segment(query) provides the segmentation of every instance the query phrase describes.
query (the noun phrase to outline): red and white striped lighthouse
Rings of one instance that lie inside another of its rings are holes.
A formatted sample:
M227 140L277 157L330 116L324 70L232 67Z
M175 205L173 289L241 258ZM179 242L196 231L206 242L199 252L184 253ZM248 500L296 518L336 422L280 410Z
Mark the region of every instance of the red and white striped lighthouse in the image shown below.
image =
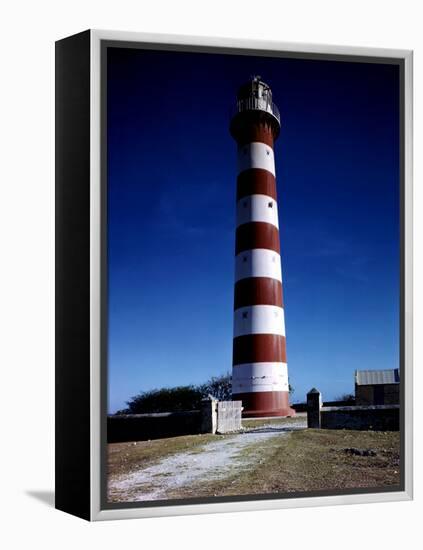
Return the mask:
M237 110L231 121L230 131L238 146L237 208L236 225L235 277L232 390L233 399L242 400L244 409L243 415L251 417L278 416L290 416L296 413L289 405L289 394L284 315L282 292L282 281L274 153L274 142L280 133L280 117L278 109L273 102L271 89L257 76L240 88L237 97Z

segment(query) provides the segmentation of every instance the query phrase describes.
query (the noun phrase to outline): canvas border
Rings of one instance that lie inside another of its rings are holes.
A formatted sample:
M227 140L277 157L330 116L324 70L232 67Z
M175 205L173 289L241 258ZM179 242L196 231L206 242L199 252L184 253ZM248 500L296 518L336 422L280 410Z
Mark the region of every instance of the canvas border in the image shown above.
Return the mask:
M90 405L91 445L91 520L117 519L269 509L408 500L412 498L413 441L412 386L412 195L412 51L371 48L271 42L209 37L196 37L95 30L91 30L90 149L91 160L90 167L90 325L91 333L90 360L91 401ZM295 494L278 498L273 495L229 498L223 502L203 502L207 499L196 499L195 503L166 504L162 502L143 505L132 503L107 508L102 495L104 472L105 410L100 406L104 400L105 381L101 368L104 355L105 316L102 307L107 286L104 276L105 263L104 236L106 225L104 218L105 205L104 180L104 153L101 149L104 100L102 85L102 48L107 44L124 47L137 47L185 51L211 51L241 55L257 55L356 61L395 63L400 65L402 106L401 115L401 268L400 348L402 375L401 443L402 447L402 489L398 491L337 494L299 496Z
M90 348L90 163L90 30L55 42L55 508L90 520L90 404L91 394L89 353Z

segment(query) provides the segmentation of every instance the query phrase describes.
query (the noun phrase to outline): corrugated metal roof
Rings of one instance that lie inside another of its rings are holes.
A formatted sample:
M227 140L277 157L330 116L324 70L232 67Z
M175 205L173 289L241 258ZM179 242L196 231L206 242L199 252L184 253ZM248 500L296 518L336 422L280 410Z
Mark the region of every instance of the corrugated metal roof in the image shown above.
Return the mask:
M399 383L400 380L399 375L399 369L391 369L387 370L356 370L355 375L355 381L357 385L367 385L388 384L392 384Z

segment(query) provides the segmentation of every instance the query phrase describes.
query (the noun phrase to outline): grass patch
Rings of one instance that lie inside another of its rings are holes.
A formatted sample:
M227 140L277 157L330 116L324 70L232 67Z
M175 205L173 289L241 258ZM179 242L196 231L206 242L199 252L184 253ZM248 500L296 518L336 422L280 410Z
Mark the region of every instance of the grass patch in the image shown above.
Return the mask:
M400 444L398 432L373 432L341 430L304 430L291 433L289 437L276 437L246 448L242 451L246 459L246 467L233 472L224 480L206 481L179 490L168 497L173 498L242 495L318 491L326 491L338 489L392 487L399 485L399 452ZM359 456L348 451L352 448L375 451L375 456ZM248 466L248 460L251 456L256 460Z
M296 425L305 419L301 416L297 416L295 417L291 417L260 419L242 419L242 428L252 428L261 427L269 425L282 425L287 427Z
M231 436L218 436L210 434L203 434L201 435L192 435L146 441L118 443L108 444L108 475L112 477L118 475L127 474L137 469L144 468L162 459L179 452L201 452L203 446L211 441L215 441L221 438Z

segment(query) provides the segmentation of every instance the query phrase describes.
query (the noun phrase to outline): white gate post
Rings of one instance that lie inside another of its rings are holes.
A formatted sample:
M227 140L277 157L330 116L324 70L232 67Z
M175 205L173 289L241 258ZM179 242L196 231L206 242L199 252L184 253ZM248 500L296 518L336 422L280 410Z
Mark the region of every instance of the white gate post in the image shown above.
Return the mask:
M217 429L217 405L218 401L214 399L207 397L202 400L201 405L201 433L210 433L215 434Z

